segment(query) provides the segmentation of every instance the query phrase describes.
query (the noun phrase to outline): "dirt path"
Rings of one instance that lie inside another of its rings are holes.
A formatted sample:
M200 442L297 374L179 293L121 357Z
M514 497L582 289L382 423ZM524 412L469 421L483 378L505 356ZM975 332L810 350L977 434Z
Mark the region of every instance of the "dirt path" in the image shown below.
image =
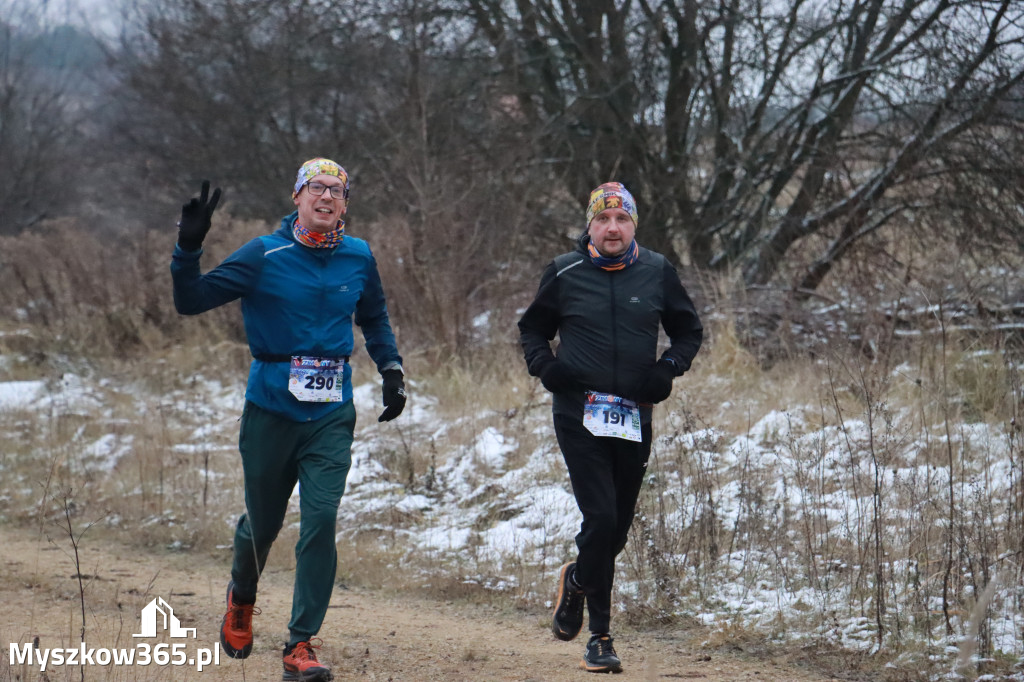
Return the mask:
M335 594L322 634L321 659L332 665L337 680L553 682L596 678L576 668L584 642L559 643L548 634L547 614L385 596L375 592L340 588ZM152 555L86 536L81 542L79 561L85 581L86 626L85 641L88 648L135 648L139 643L186 643L180 659L194 659L216 648L228 562L190 554ZM40 650L81 646L81 607L72 548L67 538L51 533L53 543L38 533L0 526L0 644L5 649L0 664L0 681L81 680L81 666L49 666L42 676L38 664L10 663L11 643L23 646L38 636ZM708 653L691 643L685 632L660 631L655 634L620 633L615 645L626 671L614 678L617 682L669 680L771 680L805 682L827 679L779 662L743 660L715 652ZM255 619L256 644L252 655L243 662L224 658L198 673L194 666L86 666L85 680L281 680L280 650L290 609L292 572L267 570L258 602L263 614ZM157 638L132 638L140 629L140 611L156 597L165 599L184 628L196 628L196 638L169 638L159 627Z

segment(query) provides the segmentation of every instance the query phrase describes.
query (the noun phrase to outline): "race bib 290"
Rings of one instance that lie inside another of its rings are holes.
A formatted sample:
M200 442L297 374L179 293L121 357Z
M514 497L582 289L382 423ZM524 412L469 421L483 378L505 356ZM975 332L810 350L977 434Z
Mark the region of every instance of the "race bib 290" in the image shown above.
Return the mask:
M344 358L327 358L311 356L292 356L289 377L289 390L300 402L339 402L343 400Z

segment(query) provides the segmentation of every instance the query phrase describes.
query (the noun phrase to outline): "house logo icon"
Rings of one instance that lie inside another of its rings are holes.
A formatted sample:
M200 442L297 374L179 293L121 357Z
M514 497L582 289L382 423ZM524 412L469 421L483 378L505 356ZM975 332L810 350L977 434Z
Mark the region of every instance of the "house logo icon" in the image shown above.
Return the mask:
M141 612L141 633L131 635L136 638L151 638L157 636L158 621L162 623L163 630L167 631L172 638L185 638L191 633L192 638L196 638L196 628L185 628L181 627L179 620L174 614L171 606L161 597L157 597L144 607Z

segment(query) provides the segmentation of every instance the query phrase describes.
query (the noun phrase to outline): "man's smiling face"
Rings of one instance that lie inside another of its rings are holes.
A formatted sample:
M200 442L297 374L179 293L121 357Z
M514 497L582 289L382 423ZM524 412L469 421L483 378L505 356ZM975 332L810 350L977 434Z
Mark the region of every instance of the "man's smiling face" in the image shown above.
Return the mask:
M322 233L331 231L336 228L347 207L347 199L337 199L332 196L331 187L343 187L344 183L338 176L321 174L313 177L301 190L293 200L298 209L298 223L309 230ZM319 197L310 191L310 186L313 182L327 187Z

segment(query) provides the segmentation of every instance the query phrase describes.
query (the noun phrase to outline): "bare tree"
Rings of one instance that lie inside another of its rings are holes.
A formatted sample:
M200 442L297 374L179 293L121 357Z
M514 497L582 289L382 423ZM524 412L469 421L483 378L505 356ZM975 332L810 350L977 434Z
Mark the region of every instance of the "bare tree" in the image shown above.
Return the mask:
M490 328L511 330L517 295L535 286L534 255L565 231L561 220L549 222L550 191L544 175L529 172L534 148L520 144L524 133L515 102L493 86L491 60L472 48L472 33L453 3L396 0L380 18L382 29L395 40L388 50L388 67L378 69L376 77L386 86L372 100L375 135L366 153L373 161L376 191L390 203L379 207L371 239L389 281L401 283L391 293L398 314L443 352L461 352L487 334ZM473 326L474 317L486 314L487 326ZM536 241L537 234L545 234L552 239Z
M708 268L740 267L748 284L764 284L786 273L795 288L817 289L834 264L880 230L912 226L916 213L929 210L936 216L950 203L984 212L999 205L987 232L1003 239L1021 232L1023 221L992 200L987 180L1021 176L1021 163L962 163L1021 135L1019 99L1024 78L1024 5L1014 1L862 0L843 2L736 0L702 3L692 0L465 0L465 7L501 66L505 85L541 135L551 172L582 202L589 187L613 177L636 189L645 211L643 238L652 247Z
M365 131L358 117L358 101L374 83L362 75L366 64L361 36L362 3L346 3L346 7L308 0L284 3L269 0L161 0L146 5L129 23L117 60L120 68L118 139L139 158L142 174L164 187L172 185L179 194L184 186L206 175L230 189L231 195L242 198L233 208L237 214L263 217L289 211L287 189L299 164L307 158L338 149L343 157Z
M83 77L92 64L98 63L101 56L90 35L72 27L54 24L43 8L14 0L0 0L0 57L0 160L0 234L13 234L68 210L77 199L75 174L82 169L76 163L87 105L88 80Z

